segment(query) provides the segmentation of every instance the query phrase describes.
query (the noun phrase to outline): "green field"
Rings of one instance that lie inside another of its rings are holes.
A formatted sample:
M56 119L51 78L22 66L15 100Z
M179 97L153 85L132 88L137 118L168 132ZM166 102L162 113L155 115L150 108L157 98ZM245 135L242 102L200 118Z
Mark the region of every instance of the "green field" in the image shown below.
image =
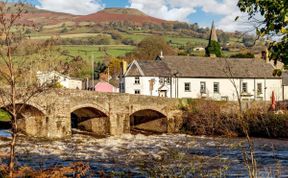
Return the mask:
M207 46L208 42L208 40L204 39L197 38L191 37L192 38L186 37L176 37L166 36L165 38L167 42L171 42L172 46L173 44L178 45L185 45L189 42L194 46L200 46L204 47Z
M172 44L172 46L183 45L187 45L185 44L189 42L193 45L198 46L207 46L208 42L208 40L199 38L191 37L192 38L186 37L168 36L164 36L165 40L168 42ZM151 36L151 34L145 33L137 33L133 34L126 34L122 35L126 38L127 38L131 39L137 43L138 43L146 37Z
M61 38L78 38L93 37L101 35L98 33L77 33L75 34L61 34L57 35L58 36ZM56 36L56 35L41 35L37 34L39 35L31 35L31 39L38 40L43 40L51 38L51 36Z
M68 51L70 55L76 56L80 56L86 60L90 60L94 57L94 61L100 61L104 58L106 54L103 50L104 49L108 49L106 50L109 55L114 57L123 56L127 53L133 51L134 47L133 46L123 45L64 45L61 48Z

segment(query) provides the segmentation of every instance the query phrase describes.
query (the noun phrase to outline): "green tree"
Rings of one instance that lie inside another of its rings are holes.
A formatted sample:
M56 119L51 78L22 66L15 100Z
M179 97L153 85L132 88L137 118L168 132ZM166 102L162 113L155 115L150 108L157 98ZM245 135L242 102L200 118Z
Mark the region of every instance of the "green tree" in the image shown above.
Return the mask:
M138 45L134 53L134 56L139 59L148 60L152 60L156 58L161 52L162 51L164 55L175 55L176 53L174 49L170 46L167 43L163 37L159 36L151 36L143 39Z
M253 36L249 35L245 35L242 39L242 41L245 47L249 48L250 47L254 46L256 40Z
M106 71L107 67L103 62L99 62L95 65L94 72L94 77L95 79L99 79L100 78L100 74Z
M263 22L259 24L256 30L257 35L261 37L275 35L280 36L280 40L275 38L269 44L270 55L271 59L281 61L288 65L288 6L288 0L238 0L238 6L242 12L246 12L249 16L249 20L253 18L260 13L264 18ZM236 20L239 18L237 16Z
M206 56L210 56L214 54L216 57L221 57L222 55L221 48L220 44L216 41L213 41L213 39L205 49L206 53Z
M64 33L68 32L68 28L66 26L61 29L60 33Z

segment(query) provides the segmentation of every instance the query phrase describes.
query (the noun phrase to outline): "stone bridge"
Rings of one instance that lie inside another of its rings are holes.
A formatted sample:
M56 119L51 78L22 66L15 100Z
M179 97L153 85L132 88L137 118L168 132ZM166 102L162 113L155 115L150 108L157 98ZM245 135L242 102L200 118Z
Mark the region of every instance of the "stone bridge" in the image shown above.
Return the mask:
M105 135L120 135L124 133L130 133L132 128L136 127L157 132L176 132L179 119L182 118L182 113L178 108L178 100L158 97L153 97L136 95L104 93L99 93L90 91L68 90L55 90L44 93L30 100L21 111L21 118L18 119L18 126L21 131L30 136L55 139L53 138L63 138L72 135L72 128L93 132L96 134ZM22 105L22 103L18 103L18 105Z

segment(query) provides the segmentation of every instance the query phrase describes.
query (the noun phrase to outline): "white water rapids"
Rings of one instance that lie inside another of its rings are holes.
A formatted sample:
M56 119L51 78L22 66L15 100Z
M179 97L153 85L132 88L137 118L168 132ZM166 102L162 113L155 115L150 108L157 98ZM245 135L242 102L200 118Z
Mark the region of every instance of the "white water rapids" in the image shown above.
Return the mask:
M243 139L214 138L210 137L197 137L181 134L168 135L170 134L144 136L140 134L136 135L125 134L121 136L98 139L93 137L75 134L69 139L54 141L41 141L34 139L20 138L16 148L18 164L20 166L26 165L31 166L37 169L43 169L63 165L67 165L72 162L81 161L88 163L91 168L91 173L92 177L97 177L99 171L103 171L110 175L118 177L129 175L133 177L158 177L162 175L170 176L173 175L187 177L197 177L201 176L216 177L220 177L224 176L229 177L247 177L247 171L243 163L242 148L239 144L246 141ZM254 139L255 147L255 153L257 161L259 175L265 177L269 176L273 177L279 175L284 177L288 175L288 141L282 140ZM8 141L0 141L0 152L4 153L9 151Z

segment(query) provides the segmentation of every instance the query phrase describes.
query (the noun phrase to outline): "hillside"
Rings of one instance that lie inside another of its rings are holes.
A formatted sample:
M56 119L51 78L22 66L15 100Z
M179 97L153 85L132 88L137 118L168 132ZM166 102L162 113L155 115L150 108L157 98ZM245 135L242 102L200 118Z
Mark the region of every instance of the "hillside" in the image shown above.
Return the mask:
M77 22L81 22L86 21L86 22L105 23L112 23L119 22L142 26L146 23L155 24L160 25L164 23L173 23L168 21L167 21L149 16L140 11L136 9L126 8L109 8L89 15L83 16L81 16L75 19Z
M40 9L26 4L25 8L27 12L23 17L22 23L28 24L43 25L56 25L62 23L72 23L77 24L86 22L93 23L103 23L107 24L112 23L119 23L142 26L145 24L151 24L160 25L164 23L174 23L171 21L167 21L149 16L140 11L136 9L126 8L108 8L98 12L87 15L79 16L81 15L73 15L65 13L54 12Z
M62 23L73 21L76 16L74 15L63 13L56 12L40 9L30 5L25 5L24 7L26 11L23 15L23 16L20 22L27 25L44 25L42 26L49 25L53 25L57 24ZM10 10L12 13L16 10L12 9L14 8L13 3L11 6L11 10Z

